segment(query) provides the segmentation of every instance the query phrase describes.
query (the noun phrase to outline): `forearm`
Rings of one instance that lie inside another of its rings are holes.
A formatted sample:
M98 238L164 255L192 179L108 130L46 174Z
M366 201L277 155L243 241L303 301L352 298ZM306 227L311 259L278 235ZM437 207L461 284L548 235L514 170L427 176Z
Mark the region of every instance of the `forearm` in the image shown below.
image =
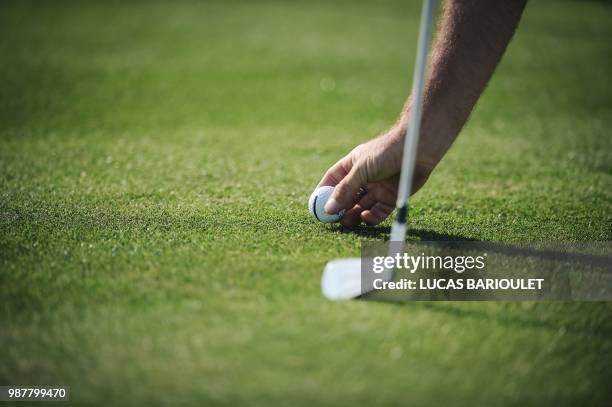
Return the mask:
M428 72L425 87L421 136L418 155L421 165L433 168L446 152L463 127L479 97L493 73L511 39L527 0L475 0L469 1L449 0L444 2L444 7L438 31L429 57ZM406 128L410 106L410 99L401 117L398 128L400 133Z

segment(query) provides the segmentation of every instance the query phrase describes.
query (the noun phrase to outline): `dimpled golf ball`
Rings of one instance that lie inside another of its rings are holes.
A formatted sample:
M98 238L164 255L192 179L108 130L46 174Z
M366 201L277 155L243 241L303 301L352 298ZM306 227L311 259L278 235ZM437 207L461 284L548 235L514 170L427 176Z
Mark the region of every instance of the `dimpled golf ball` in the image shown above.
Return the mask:
M326 203L333 192L334 188L330 186L323 186L318 188L311 194L308 205L310 213L319 221L325 223L332 223L337 222L341 219L346 210L342 210L336 214L327 214L324 209Z

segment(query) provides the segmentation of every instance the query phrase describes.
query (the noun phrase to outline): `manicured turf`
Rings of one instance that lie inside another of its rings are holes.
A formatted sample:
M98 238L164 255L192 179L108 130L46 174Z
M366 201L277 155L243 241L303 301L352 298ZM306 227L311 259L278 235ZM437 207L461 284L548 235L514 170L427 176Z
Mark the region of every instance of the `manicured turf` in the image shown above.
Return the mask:
M0 6L0 348L0 384L70 384L73 400L92 403L181 402L232 405L421 404L605 405L611 403L612 305L604 303L424 303L328 302L320 295L319 280L323 265L332 258L358 255L361 239L387 239L390 225L349 230L318 224L307 214L306 199L325 169L346 152L392 124L409 89L419 13L419 2L211 2L1 2ZM413 202L410 239L472 239L507 242L612 240L612 24L612 6L603 2L532 2L503 62L457 143Z

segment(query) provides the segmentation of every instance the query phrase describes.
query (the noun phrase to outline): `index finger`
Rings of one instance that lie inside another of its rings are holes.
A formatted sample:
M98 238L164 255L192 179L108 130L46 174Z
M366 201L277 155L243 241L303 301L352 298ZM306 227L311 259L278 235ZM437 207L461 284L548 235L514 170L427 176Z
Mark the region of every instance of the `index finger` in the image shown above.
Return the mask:
M352 163L348 156L343 158L327 170L317 187L326 186L330 186L334 187L343 179L344 179L351 169Z

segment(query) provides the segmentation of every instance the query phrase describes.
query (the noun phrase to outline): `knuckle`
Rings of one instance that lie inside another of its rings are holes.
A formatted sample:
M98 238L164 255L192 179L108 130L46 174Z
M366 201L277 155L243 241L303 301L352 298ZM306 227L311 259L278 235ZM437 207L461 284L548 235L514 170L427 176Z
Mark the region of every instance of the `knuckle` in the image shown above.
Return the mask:
M360 154L364 147L364 143L357 145L351 152L352 155L358 156Z
M348 194L349 190L349 186L347 182L343 182L336 187L336 190L337 196L342 197L343 197Z
M372 178L374 171L373 172L374 166L372 157L368 156L362 159L357 167L360 179L362 183L366 183L373 180Z

